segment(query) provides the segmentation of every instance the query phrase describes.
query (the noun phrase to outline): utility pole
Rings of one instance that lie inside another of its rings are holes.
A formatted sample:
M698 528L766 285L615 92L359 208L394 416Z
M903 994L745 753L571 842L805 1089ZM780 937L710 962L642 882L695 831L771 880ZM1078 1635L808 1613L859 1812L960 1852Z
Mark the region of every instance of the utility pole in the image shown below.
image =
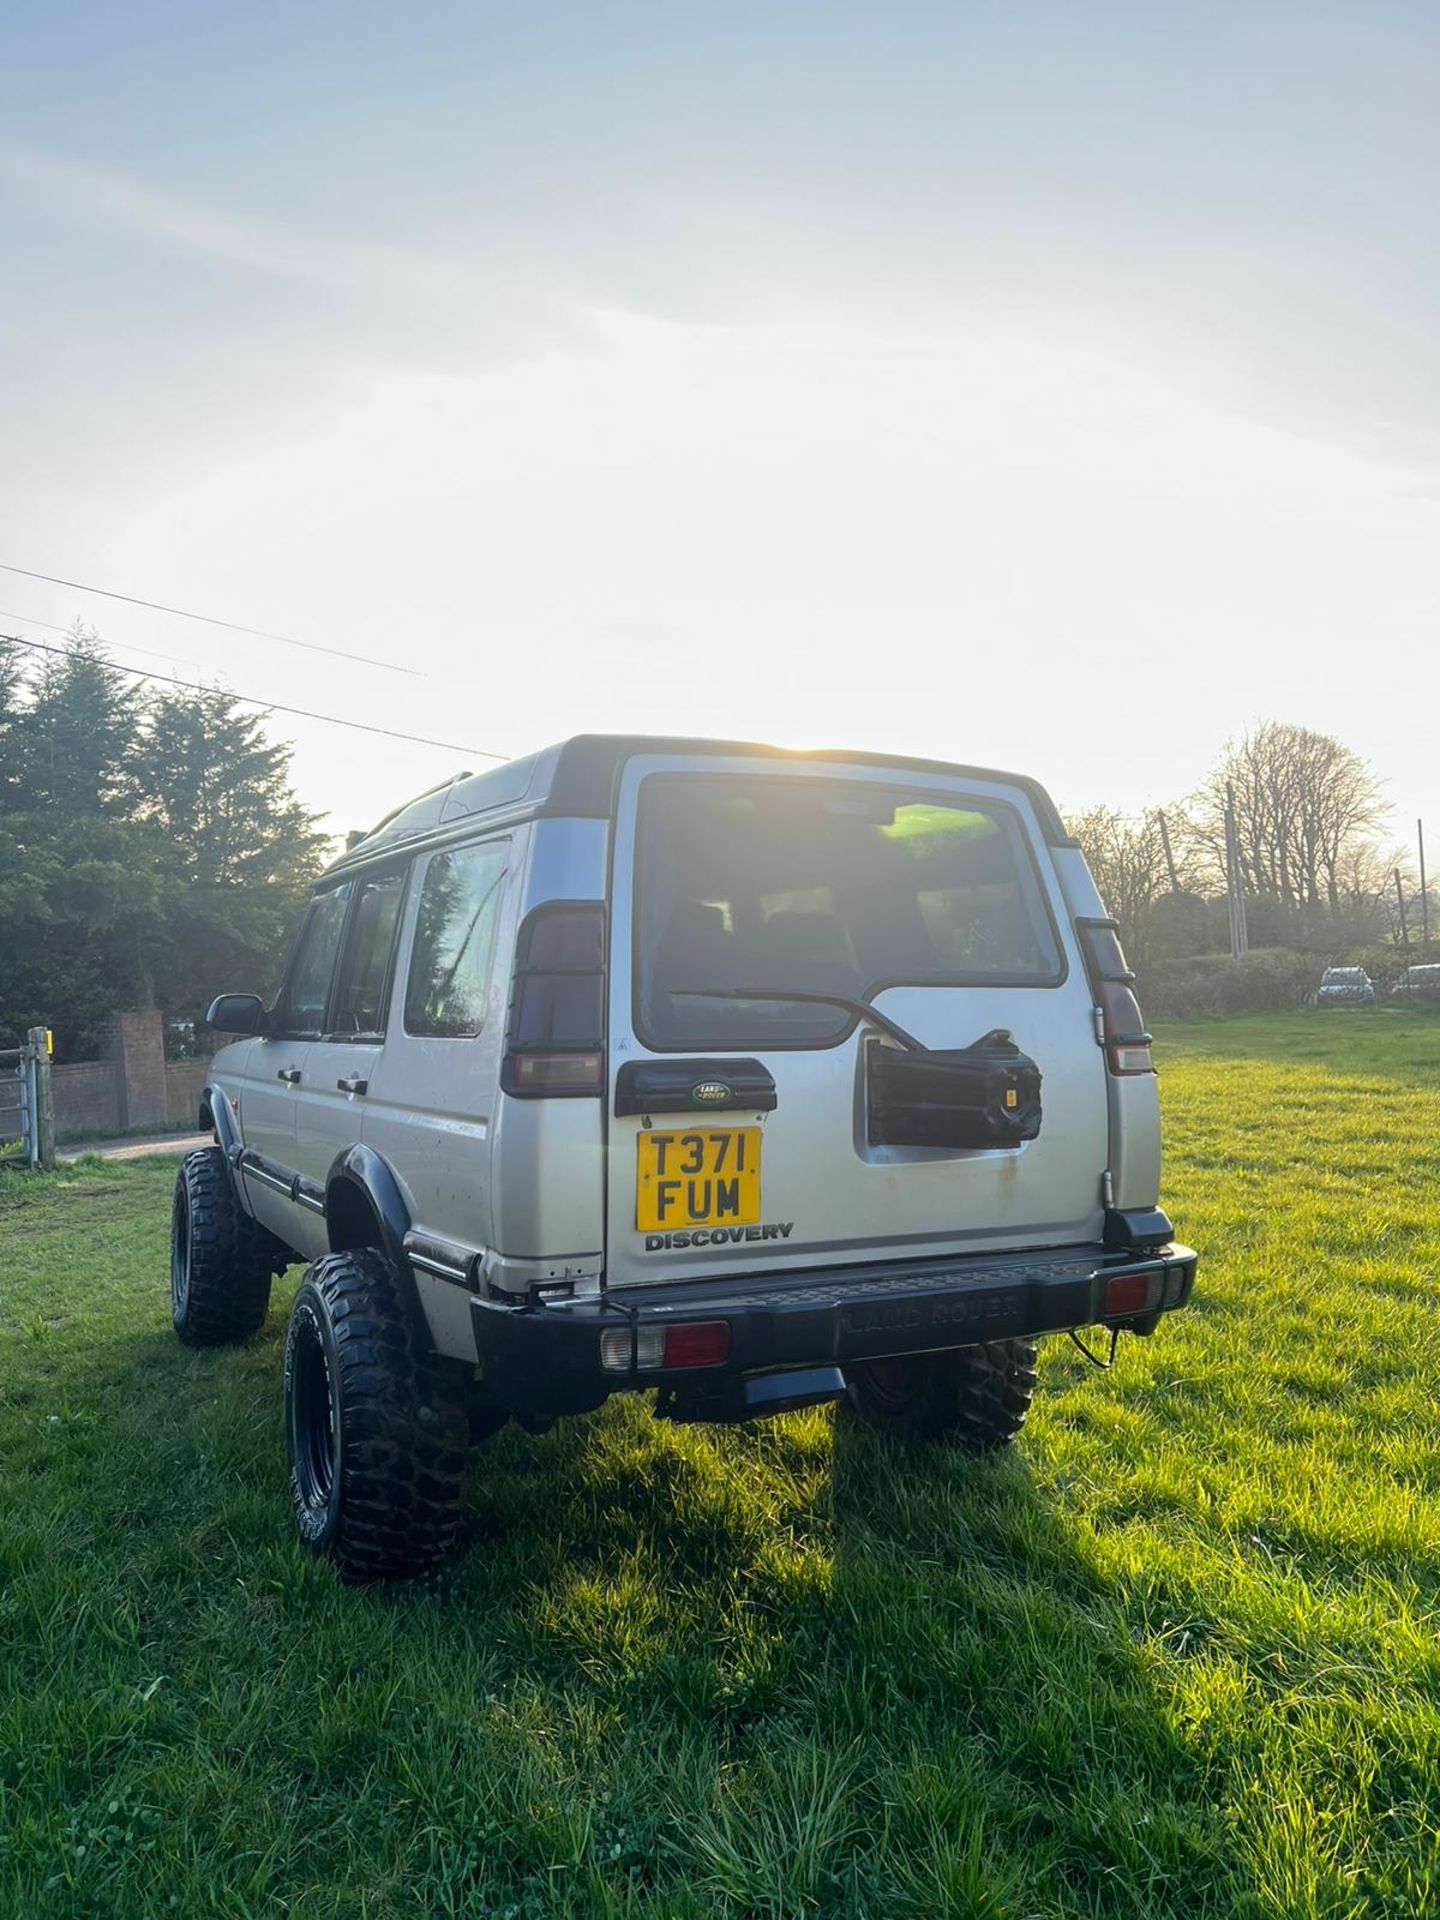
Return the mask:
M1234 804L1233 784L1227 783L1227 801L1224 817L1225 846L1232 957L1238 959L1248 951L1248 932L1243 892L1238 833Z
M1398 866L1392 870L1396 891L1402 944L1408 949L1408 927L1401 878Z
M1176 866L1174 858L1164 809L1157 809L1156 815L1172 894L1178 894L1180 890Z
M1429 941L1429 908L1426 872L1423 819L1418 819L1417 826L1422 932L1422 945L1421 954L1422 960L1426 958Z

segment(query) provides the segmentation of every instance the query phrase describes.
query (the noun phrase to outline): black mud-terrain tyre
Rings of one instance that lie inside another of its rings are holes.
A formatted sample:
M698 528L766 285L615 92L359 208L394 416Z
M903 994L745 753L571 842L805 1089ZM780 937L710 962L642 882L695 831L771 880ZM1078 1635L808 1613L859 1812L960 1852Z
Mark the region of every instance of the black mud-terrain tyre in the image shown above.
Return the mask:
M329 1255L308 1268L292 1306L285 1351L284 1386L292 1500L301 1537L315 1554L329 1558L348 1580L404 1577L430 1570L452 1549L459 1535L468 1429L467 1409L453 1368L431 1350L425 1328L407 1309L388 1259L379 1251L364 1249Z
M223 1149L214 1145L191 1151L181 1163L174 1192L171 1233L171 1285L172 1325L181 1341L196 1348L241 1342L257 1332L267 1314L273 1273L286 1256L282 1245L240 1207Z
M1032 1340L1013 1339L950 1351L859 1363L846 1369L849 1409L871 1426L891 1434L949 1440L973 1452L992 1451L1013 1442L1023 1426L1035 1392L1037 1348Z

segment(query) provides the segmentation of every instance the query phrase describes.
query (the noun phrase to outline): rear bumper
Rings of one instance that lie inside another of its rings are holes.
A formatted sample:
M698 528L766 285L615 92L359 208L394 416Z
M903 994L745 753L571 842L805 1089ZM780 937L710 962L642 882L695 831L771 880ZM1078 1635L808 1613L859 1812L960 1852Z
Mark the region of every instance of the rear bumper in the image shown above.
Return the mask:
M663 1386L721 1393L724 1383L764 1370L850 1363L1103 1324L1150 1332L1161 1314L1188 1304L1198 1257L1188 1246L1169 1244L1143 1252L1090 1245L1006 1255L789 1272L724 1283L711 1280L623 1288L594 1299L517 1306L480 1299L471 1304L483 1380L491 1393L517 1411L564 1413L593 1407L613 1391ZM730 1326L730 1355L722 1366L668 1370L635 1366L636 1336L642 1329L695 1320L725 1320ZM628 1367L615 1371L601 1363L601 1335L618 1329L627 1333ZM1127 1312L1106 1314L1106 1289L1125 1275L1136 1277L1126 1294Z

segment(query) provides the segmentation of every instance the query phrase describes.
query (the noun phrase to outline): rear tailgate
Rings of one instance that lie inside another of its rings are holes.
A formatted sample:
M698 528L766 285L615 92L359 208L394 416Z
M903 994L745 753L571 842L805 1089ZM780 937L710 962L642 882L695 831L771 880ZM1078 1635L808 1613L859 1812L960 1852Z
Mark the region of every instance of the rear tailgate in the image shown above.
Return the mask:
M610 1086L606 1271L611 1285L1096 1241L1100 1233L1108 1132L1105 1063L1094 1033L1092 996L1049 853L1027 794L1018 787L931 772L767 758L651 756L630 761L620 785L615 838L610 980ZM869 1002L929 1048L964 1048L994 1028L1007 1028L1043 1073L1041 1131L1018 1146L956 1149L877 1145L869 1138L867 1050L881 1043L871 1025L833 1006L727 998L728 989L841 991ZM638 1068L653 1098L650 1108L632 1098Z

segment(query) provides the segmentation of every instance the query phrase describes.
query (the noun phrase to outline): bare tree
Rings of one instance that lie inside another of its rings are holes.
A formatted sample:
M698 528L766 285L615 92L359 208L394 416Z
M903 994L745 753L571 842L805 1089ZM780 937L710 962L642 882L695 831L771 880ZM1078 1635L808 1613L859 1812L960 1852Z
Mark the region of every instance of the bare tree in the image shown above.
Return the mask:
M1190 815L1193 840L1213 879L1224 882L1224 811L1233 799L1243 883L1248 894L1291 910L1325 906L1337 910L1348 887L1355 886L1355 858L1389 813L1376 778L1361 758L1332 737L1290 724L1267 721L1228 746L1222 759L1196 797Z
M1337 870L1340 905L1358 909L1389 908L1393 893L1393 874L1397 867L1402 870L1402 882L1408 895L1419 892L1405 849L1387 848L1372 838L1357 838L1343 851Z

